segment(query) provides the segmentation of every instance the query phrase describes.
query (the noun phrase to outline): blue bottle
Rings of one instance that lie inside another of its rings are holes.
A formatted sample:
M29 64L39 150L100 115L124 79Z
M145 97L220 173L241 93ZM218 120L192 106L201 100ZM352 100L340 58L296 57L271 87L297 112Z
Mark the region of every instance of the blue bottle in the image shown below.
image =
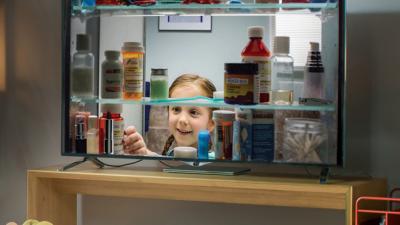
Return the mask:
M210 134L208 130L200 130L198 134L198 149L197 156L198 154L198 159L208 159L208 155L210 138Z
M94 11L94 7L96 6L96 0L82 0L81 5L82 9L82 13L90 13Z
M82 7L91 7L96 6L96 0L82 0Z

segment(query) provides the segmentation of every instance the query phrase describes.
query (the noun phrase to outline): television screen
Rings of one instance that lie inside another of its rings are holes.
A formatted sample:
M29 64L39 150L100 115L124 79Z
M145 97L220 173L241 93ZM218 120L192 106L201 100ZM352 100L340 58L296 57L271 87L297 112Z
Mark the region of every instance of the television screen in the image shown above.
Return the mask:
M199 12L187 10L188 15L179 15L183 6L167 7L161 3L157 3L158 10L149 10L154 16L149 16L138 6L116 5L87 6L65 1L63 35L63 143L62 155L70 156L126 158L215 162L242 162L275 163L338 166L342 165L343 152L344 44L344 13L340 2L297 4L295 9L288 4L262 4L246 3L240 8L230 8L225 5L199 6Z

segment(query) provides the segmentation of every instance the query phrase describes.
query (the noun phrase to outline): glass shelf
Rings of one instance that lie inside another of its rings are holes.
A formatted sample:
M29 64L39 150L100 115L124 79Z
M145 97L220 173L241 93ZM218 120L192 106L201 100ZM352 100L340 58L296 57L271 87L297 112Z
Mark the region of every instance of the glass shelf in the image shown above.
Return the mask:
M122 5L102 5L91 7L72 6L72 15L89 14L93 14L95 15L101 13L102 15L106 14L115 15L169 15L192 14L208 14L212 15L227 14L274 14L278 13L283 14L304 14L317 13L322 10L334 9L338 8L338 2L330 3L332 2L320 3L287 3L283 4L263 3L228 4L190 4L168 3L158 3L150 6Z
M72 97L70 101L75 103L98 104L124 104L145 105L168 106L198 106L218 108L234 108L251 109L274 110L290 110L313 111L335 111L335 104L317 105L303 105L296 102L291 105L276 105L268 104L246 105L240 105L226 104L223 99L211 99L206 97L198 96L199 97L187 98L179 98L164 100L152 100L149 98L144 98L141 100L136 101L134 100L110 99L84 98L80 98Z

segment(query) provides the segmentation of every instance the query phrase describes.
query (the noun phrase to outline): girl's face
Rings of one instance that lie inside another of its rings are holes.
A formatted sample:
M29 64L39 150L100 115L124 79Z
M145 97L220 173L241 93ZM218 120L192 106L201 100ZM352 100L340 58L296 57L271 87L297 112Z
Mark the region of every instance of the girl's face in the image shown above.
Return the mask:
M188 106L169 106L169 129L172 135L173 135L178 146L191 146L197 148L197 144L198 132L201 130L208 130L211 132L214 128L214 123L210 117L210 109L206 107ZM178 86L174 89L170 95L171 98L185 98L197 96L206 95L197 86L190 84L183 86Z

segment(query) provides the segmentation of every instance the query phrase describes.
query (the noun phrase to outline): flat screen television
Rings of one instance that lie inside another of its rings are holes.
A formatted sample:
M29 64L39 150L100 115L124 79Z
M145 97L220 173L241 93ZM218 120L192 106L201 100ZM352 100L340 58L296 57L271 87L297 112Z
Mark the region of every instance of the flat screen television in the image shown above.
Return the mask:
M176 160L194 162L268 163L314 165L325 167L343 166L344 148L345 54L345 1L312 1L308 3L286 3L198 4L165 3L161 1L149 6L135 4L105 5L90 5L90 1L83 1L79 4L75 1L63 0L62 113L62 155L89 158L124 158L158 160ZM260 35L270 54L253 55L263 47L256 40ZM250 40L249 33L258 44L249 47L250 56L243 53ZM285 52L289 52L292 62L286 60ZM249 32L248 28L253 26L262 27Z

